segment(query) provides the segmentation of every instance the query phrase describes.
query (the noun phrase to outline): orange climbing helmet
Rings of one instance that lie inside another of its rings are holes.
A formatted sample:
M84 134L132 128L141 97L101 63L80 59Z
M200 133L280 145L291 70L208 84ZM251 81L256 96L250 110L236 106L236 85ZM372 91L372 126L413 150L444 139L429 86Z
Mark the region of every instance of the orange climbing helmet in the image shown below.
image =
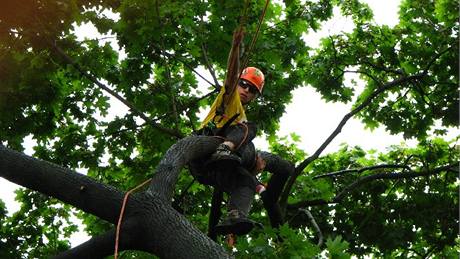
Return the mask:
M258 68L254 67L248 67L243 70L240 78L243 79L244 79L252 83L258 90L260 95L261 93L262 95L262 91L264 84L264 75Z

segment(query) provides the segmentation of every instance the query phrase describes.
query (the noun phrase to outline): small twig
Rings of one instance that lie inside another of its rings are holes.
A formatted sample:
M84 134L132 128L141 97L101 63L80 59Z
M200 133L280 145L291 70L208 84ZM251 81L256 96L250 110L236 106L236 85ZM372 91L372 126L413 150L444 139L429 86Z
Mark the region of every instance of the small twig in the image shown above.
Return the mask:
M117 99L125 105L136 115L142 118L144 121L149 123L155 128L162 132L175 137L179 139L183 137L182 133L172 130L161 125L153 121L142 112L135 107L134 105L114 91L100 82L91 72L85 70L63 50L55 43L57 42L47 36L45 32L43 37L48 43L65 61L71 65L82 75L88 79L102 89ZM40 24L43 30L45 30L45 27L37 17L33 17L36 22Z
M160 52L163 57L163 61L165 66L167 83L168 84L171 101L172 107L172 113L174 117L175 121L175 130L179 132L179 117L177 112L176 99L173 87L172 86L171 71L170 69L168 60L166 54L165 56L166 50L164 40L162 35L159 35L161 46ZM163 27L163 24L161 18L160 20L159 4L157 0L155 3L156 4L156 8L155 8L158 21L161 27Z
M177 105L176 96L174 92L174 89L172 85L172 81L171 74L168 61L167 60L165 56L165 60L166 72L170 95L172 108L172 111L171 111L174 117L176 123L175 124L175 130L178 131L179 131L179 123L180 119L178 113ZM165 52L163 49L163 53Z
M412 251L413 252L421 258L426 258L422 255L424 254L422 254L416 250L414 249L408 249L408 251Z
M380 164L382 165L378 165L360 168L342 170L325 174L316 176L311 179L316 179L328 177L341 175L354 172L361 173L365 171L390 168L399 168L410 169L407 165L387 164Z
M452 49L455 44L454 44L450 47L449 47L435 55L427 65L423 71L423 74L427 74L428 73L428 69L433 65L436 60L444 54L448 52L448 51Z
M414 157L414 155L409 155L405 160L403 164L404 166L403 171L402 169L401 173L406 173L407 171L411 171L411 170L408 166L408 164L412 157ZM386 194L388 195L393 192L396 187L396 186L400 181L400 179L397 179L392 186L387 192Z
M89 136L88 139L93 139L101 137L106 137L121 133L127 131L131 130L135 130L138 128L143 127L150 124L148 123L150 122L144 122L143 124L137 125L136 125L132 127L121 129L117 131L106 133L98 134L93 136ZM180 107L179 112L185 111L187 112L190 108L195 106L198 102L204 99L217 92L217 90L214 90L203 96L196 98L187 104ZM150 121L157 122L165 118L170 115L173 111L170 111L157 118L151 119L152 120ZM191 123L191 127L194 132L195 130L193 123L192 125Z
M422 255L422 258L429 258L430 254L431 254L437 250L437 247L435 246L431 247L425 254L426 255Z
M317 246L321 247L323 244L323 235L321 230L315 220L313 216L310 212L310 211L304 208L299 208L299 210L305 212L308 217L316 230L318 233L318 238L319 238Z
M370 66L375 69L376 69L387 72L392 73L399 75L403 75L403 72L400 70L395 70L387 68L383 66L379 66L370 62L369 60L363 60L362 63Z
M91 39L83 39L85 40L78 41L76 42L83 43L94 41L100 41L108 39L116 39L116 36L108 36L99 38Z
M374 180L381 179L408 179L423 176L427 176L439 173L443 171L450 171L450 168L454 166L449 165L448 166L444 166L434 169L430 171L419 172L397 173L384 173L367 176L359 179L343 189L335 198L335 200L341 201L344 196L353 189L363 184Z
M201 46L202 48L203 57L204 57L206 65L214 81L215 85L214 85L216 89L221 87L221 85L218 81L213 68L209 61L207 54L207 52L206 47L204 42Z
M367 71L357 70L345 70L342 72L347 73L351 73L362 74L367 76L373 80L375 82L381 87L384 85L374 76L369 73L365 72Z
M208 69L214 81L214 88L220 91L221 84L219 82L215 74L215 71L212 66L207 54L207 49L206 44L205 42L201 44L202 52L205 62L206 66ZM201 20L200 27L199 26L201 33L203 30L203 25L205 24L204 20L203 15L200 15L200 22ZM202 35L201 35L202 37L204 36Z
M215 85L211 82L209 80L199 73L192 67L187 63L179 57L177 57L174 55L167 53L163 53L163 55L168 56L170 58L172 58L180 62L188 68L198 76L210 85L214 86Z

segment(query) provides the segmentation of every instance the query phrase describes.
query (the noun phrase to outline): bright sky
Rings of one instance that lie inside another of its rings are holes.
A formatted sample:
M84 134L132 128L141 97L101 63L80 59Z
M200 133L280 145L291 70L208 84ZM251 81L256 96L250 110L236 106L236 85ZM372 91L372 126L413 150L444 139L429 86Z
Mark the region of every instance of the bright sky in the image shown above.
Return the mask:
M293 132L301 137L301 142L298 147L310 154L314 152L334 130L345 114L349 112L351 108L351 104L331 103L325 103L318 94L310 86L294 90L292 103L287 108L286 112L281 119L281 127L279 133L280 136L288 135ZM346 142L350 145L358 145L366 149L372 149L383 150L391 144L400 144L403 140L401 136L391 136L380 127L372 132L365 129L362 123L351 118L342 131L323 153L324 154L335 151L339 148L340 143ZM388 0L384 1L372 0L364 0L373 9L376 23L392 26L398 23L398 17L397 13L400 0ZM306 39L310 46L314 47L318 46L319 39L328 35L336 33L340 31L352 31L352 20L341 17L335 9L337 18L325 24L320 32L312 34L306 35ZM0 184L2 187L0 194L1 199L5 202L10 215L19 209L18 205L14 200L14 191L18 186L0 178ZM72 237L72 246L75 246L87 240L87 235L83 233L78 233ZM254 141L258 149L267 150L267 143L263 140L259 138ZM117 112L124 108L116 105L112 110ZM32 150L30 147L26 150L26 154L32 154ZM269 87L269 81L266 86Z
M284 136L295 133L301 137L299 148L310 154L314 153L333 131L342 119L344 115L350 111L352 103L347 104L339 103L326 103L316 91L311 87L303 87L294 91L292 103L288 106L285 113L281 119L279 135ZM358 145L365 149L372 149L383 150L391 144L399 144L403 140L402 136L396 136L388 134L383 128L379 128L372 131L365 129L363 124L355 119L351 118L347 123L340 134L329 145L322 154L337 151L341 143L347 142L350 146ZM305 39L311 47L318 47L321 38L341 32L351 32L353 28L353 23L351 19L342 16L337 8L334 11L335 19L326 22L318 33L313 32L305 36ZM368 0L364 0L372 9L374 13L374 19L377 24L383 25L384 24L393 27L399 22L398 15L398 11L400 0L388 0L384 1ZM265 141L259 138L255 140L256 146L260 149L267 149L268 147ZM357 82L361 81L353 74L346 75L347 83L353 78ZM359 90L354 94L359 95ZM269 81L266 86L269 87Z

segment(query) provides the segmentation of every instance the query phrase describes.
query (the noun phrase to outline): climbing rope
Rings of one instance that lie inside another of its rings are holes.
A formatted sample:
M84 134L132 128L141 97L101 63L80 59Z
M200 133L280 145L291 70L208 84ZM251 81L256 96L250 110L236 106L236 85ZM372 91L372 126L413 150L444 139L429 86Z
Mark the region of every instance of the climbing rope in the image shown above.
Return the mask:
M228 84L231 84L230 91L225 95L231 96L233 95L238 85L238 80L241 76L243 71L242 69L236 72L232 71L232 69L239 58L238 56L232 57L232 54L230 54L228 66L227 76L226 80L225 85L227 85L227 80L230 78L230 82ZM259 20L257 27L256 32L253 36L251 43L246 55L245 59L243 63L243 69L248 65L253 50L256 42L260 33L261 26L263 22L269 4L269 0L266 1L264 8ZM243 27L246 22L247 18L247 14L249 6L248 1L246 1L246 5L239 25L235 32L237 36L241 42L242 39ZM220 116L219 123L223 118L225 109L230 99L224 98L221 103L217 110L213 120L214 121L218 115ZM234 73L238 73L238 76L234 82L232 82ZM240 69L239 65L236 66ZM236 44L233 41L232 44ZM233 51L233 45L232 47L232 53Z
M249 48L248 51L248 53L243 64L243 68L244 68L248 65L250 58L250 56L257 40L260 32L260 29L267 11L269 3L269 0L266 0L266 1L263 12L262 13L259 19L258 25L256 31L256 32L253 37ZM240 75L241 77L241 72Z
M265 6L259 19L256 31L252 38L250 46L248 50L242 67L245 68L249 64L250 58L256 42L260 33L260 30L267 11L270 0L266 0ZM246 22L248 5L246 5L244 12L244 14L240 22L239 26L243 26ZM236 81L231 89L231 91L229 95L233 94L237 86L238 82L238 80L236 80ZM222 102L222 110L225 110L225 105L227 105L227 103ZM238 78L240 78L242 74L243 70L242 68L239 72Z
M124 212L127 201L130 194L136 190L142 187L151 181L153 179L148 179L139 185L128 191L124 196L124 197L121 210L120 213L116 229L115 247L114 258L115 259L119 258L118 257L118 253L119 237L120 230Z

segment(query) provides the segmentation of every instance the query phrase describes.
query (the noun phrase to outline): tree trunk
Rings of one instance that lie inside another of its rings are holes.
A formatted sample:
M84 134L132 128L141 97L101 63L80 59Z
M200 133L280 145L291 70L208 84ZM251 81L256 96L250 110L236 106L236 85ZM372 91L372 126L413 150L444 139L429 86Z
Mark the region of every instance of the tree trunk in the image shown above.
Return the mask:
M183 216L174 210L171 206L171 197L181 168L191 160L210 154L222 140L211 137L191 136L179 141L169 149L157 168L150 187L146 192L130 196L125 210L119 238L119 252L128 249L150 252L163 258L229 258L230 256L224 249L197 229ZM114 224L118 221L124 193L104 184L99 183L88 177L51 163L30 157L0 145L0 176L15 183L53 197ZM112 230L57 256L57 258L100 258L114 253L115 230Z

